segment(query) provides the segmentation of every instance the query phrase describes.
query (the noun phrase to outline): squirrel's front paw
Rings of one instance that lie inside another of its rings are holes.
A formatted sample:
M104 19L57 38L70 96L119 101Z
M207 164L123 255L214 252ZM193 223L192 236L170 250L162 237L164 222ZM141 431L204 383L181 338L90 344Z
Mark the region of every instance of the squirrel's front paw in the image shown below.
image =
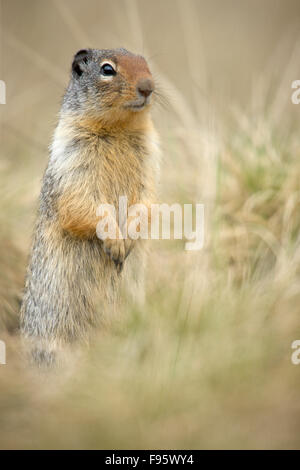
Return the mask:
M123 239L107 239L103 240L103 249L105 253L109 256L111 260L113 260L116 266L118 272L121 272L125 258L125 250L124 243Z

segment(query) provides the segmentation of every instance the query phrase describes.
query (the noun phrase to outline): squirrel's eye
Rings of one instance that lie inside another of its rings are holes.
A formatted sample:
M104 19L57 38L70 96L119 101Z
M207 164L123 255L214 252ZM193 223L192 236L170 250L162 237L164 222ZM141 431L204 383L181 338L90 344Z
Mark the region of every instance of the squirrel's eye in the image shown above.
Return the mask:
M101 67L101 69L100 71L102 75L107 76L112 76L116 75L116 72L112 65L108 63L104 63Z

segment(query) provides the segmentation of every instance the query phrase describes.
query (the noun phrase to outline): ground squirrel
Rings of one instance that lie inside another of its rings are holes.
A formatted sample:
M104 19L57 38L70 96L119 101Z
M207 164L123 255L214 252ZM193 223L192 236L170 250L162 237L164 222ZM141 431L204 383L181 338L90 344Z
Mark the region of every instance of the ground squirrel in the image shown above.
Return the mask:
M136 290L142 289L138 284L142 279L145 252L142 240L123 239L119 238L102 240L96 235L97 217L97 207L103 203L113 204L117 209L120 196L126 196L129 204L142 203L148 206L154 201L158 169L158 139L149 113L154 87L154 82L145 59L124 49L104 50L87 49L80 51L74 56L70 81L64 96L57 126L50 149L50 156L43 180L37 221L21 310L21 333L33 343L32 350L33 357L38 361L52 362L58 346L86 336L91 326L98 323L98 310L114 303L123 281L135 282Z

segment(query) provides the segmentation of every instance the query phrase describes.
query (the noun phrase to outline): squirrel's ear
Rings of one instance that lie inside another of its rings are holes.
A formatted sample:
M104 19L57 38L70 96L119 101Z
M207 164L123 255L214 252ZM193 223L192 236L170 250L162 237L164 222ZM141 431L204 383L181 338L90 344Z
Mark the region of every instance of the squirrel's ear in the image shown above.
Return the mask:
M87 50L80 50L75 54L72 65L72 71L74 75L78 77L81 76L85 69L85 66L87 62L88 58L89 51Z

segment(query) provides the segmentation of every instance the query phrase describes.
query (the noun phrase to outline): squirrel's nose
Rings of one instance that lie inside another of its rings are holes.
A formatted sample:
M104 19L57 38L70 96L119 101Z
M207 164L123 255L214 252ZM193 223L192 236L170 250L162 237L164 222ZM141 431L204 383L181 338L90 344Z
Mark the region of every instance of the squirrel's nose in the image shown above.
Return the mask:
M146 98L149 96L150 96L154 89L154 87L153 83L151 79L142 79L138 82L137 87L137 89L138 93Z

